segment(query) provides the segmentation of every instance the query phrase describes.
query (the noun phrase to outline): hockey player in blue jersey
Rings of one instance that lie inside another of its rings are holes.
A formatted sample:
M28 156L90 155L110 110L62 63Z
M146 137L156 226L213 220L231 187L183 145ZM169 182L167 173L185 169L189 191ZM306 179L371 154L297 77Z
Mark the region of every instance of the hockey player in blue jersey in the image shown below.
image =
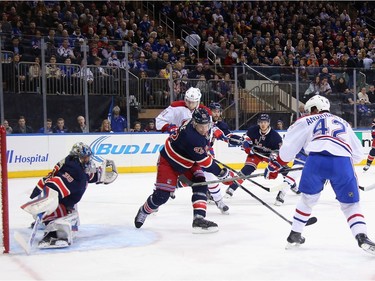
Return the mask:
M373 119L371 131L372 140L371 147L370 151L367 157L366 164L363 169L364 172L366 172L370 167L375 157L375 119Z
M349 227L359 246L365 251L375 255L375 244L367 236L367 229L365 220L360 207L359 190L358 183L353 164L362 161L363 153L363 148L360 141L353 131L350 125L343 119L330 113L330 104L328 99L319 95L315 95L306 102L305 107L306 111L310 113L314 109L318 110L319 114L302 117L290 126L285 136L277 158L269 162L264 174L266 179L274 179L282 167L292 160L303 147L308 156L303 170L299 188L302 197L296 207L291 231L287 239L287 248L305 243L305 238L301 235L314 207L317 203L326 181L329 180Z
M216 140L221 140L233 145L237 146L241 144L241 137L237 135L232 134L227 123L222 119L222 108L220 103L215 102L211 102L208 107L210 109L213 122L212 136L210 142L209 151L213 158L215 157L214 148L214 144ZM210 200L214 201L223 214L229 214L229 207L224 203L223 198L220 187L221 186L217 183L208 185L209 192L207 195ZM207 181L209 181L217 179L213 174L205 172L205 177Z
M268 157L273 150L278 150L282 143L282 139L278 132L270 127L270 118L268 114L260 114L258 120L258 124L249 128L247 132L242 146L247 155L244 167L240 171L239 175L249 175L253 173L257 168L258 164L261 162L268 162ZM232 197L235 191L239 186L237 182L233 182L226 191L227 196ZM239 180L238 183L242 183Z
M171 192L174 192L177 184L178 176L182 174L194 182L205 182L203 170L212 173L220 179L224 179L235 176L233 173L225 168L221 169L207 152L210 139L210 132L212 124L209 112L203 108L194 109L191 119L180 126L178 130L167 139L163 148L160 152L157 168L157 173L155 187L153 192L139 209L134 221L136 229L142 227L148 215L158 210L159 207L168 201ZM192 222L193 233L208 233L218 231L218 224L205 219L206 213L207 195L207 185L200 185L192 187L193 224Z
M30 197L33 200L21 206L21 208L35 217L39 214L43 212L42 222L46 225L44 237L38 244L38 248L61 248L66 247L72 244L74 231L78 230L79 216L75 206L81 199L86 190L88 183L101 183L108 184L113 182L117 177L117 172L115 164L112 160L104 160L101 166L95 167L91 160L92 156L92 152L89 146L81 142L74 144L68 156L56 164L51 172L45 177L39 180Z

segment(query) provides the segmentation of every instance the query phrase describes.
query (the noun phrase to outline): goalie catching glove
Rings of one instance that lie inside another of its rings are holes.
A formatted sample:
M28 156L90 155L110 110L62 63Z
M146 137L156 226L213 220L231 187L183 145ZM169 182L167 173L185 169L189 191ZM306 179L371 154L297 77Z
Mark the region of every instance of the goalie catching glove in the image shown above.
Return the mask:
M118 175L117 169L115 164L113 160L111 160L105 159L97 169L97 180L96 184L100 184L104 183L105 184L109 184L115 181Z

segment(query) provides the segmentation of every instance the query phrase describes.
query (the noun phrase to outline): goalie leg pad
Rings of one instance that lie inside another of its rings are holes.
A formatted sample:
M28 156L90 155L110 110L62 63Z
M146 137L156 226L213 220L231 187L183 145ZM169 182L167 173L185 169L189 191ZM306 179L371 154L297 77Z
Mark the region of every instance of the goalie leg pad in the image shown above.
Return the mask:
M40 241L39 246L41 248L57 248L66 247L73 244L73 240L78 229L79 216L77 211L74 211L66 216L65 216L52 221L48 224L45 230L45 234L44 238Z
M54 212L58 206L59 203L58 192L48 187L45 187L39 196L35 199L21 206L21 208L35 217L40 213L44 213L44 217Z

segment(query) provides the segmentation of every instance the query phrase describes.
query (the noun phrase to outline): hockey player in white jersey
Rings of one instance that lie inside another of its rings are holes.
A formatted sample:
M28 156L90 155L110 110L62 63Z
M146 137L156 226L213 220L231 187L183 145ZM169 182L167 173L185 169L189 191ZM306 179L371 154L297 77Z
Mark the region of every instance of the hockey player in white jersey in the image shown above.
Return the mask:
M285 136L277 158L269 162L264 175L268 179L275 179L282 167L292 160L302 147L309 154L303 170L299 188L301 192L301 199L297 205L293 220L291 232L287 238L287 248L304 244L305 239L301 234L314 207L318 201L326 181L329 180L349 227L359 246L367 252L375 255L375 244L367 236L367 229L365 220L360 207L358 182L354 170L353 163L359 163L363 157L363 149L359 140L348 123L341 118L330 113L330 104L328 99L317 94L308 100L305 106L306 111L310 113L315 107L319 113L298 119L288 130Z
M197 108L204 108L210 112L208 108L200 104L201 92L199 88L190 87L185 94L184 101L176 101L171 103L171 105L161 112L156 118L156 129L170 134L174 134L181 125L186 121L192 119L192 112ZM224 214L228 213L229 207L223 202L223 198L221 194L220 188L218 184L210 185L209 184L208 189L216 205L220 211ZM207 181L216 180L217 178L210 173L204 172Z

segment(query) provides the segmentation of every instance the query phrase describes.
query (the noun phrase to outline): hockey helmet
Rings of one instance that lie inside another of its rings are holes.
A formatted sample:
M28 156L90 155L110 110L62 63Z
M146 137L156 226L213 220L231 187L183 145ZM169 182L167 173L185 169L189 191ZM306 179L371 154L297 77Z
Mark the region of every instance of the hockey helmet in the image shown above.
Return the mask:
M206 109L202 108L199 108L195 109L192 115L192 117L195 123L198 124L208 124L211 122L211 118L209 114Z
M199 104L202 94L201 96L201 92L199 88L190 87L186 92L185 95L185 101L196 102L198 102Z
M319 95L316 95L312 97L306 102L305 107L304 107L306 112L310 114L313 107L316 107L319 112L325 111L329 111L330 109L330 103L328 99L324 97Z
M93 153L90 147L82 142L78 142L74 144L69 154L71 156L79 158L79 159L81 162L82 163L88 163L90 160Z
M221 111L222 109L221 104L216 102L211 102L208 107L209 107L210 110L219 110Z
M258 119L258 123L262 121L266 121L266 122L270 123L270 116L267 114L260 114L259 118Z

